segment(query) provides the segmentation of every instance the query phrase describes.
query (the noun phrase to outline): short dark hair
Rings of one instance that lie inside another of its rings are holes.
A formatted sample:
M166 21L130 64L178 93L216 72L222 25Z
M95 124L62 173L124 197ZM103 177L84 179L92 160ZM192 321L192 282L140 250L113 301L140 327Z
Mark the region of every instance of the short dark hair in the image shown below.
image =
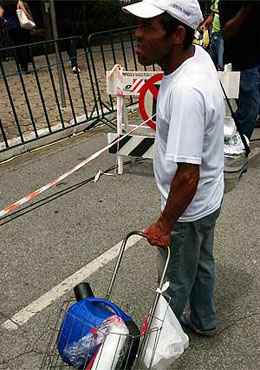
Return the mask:
M181 25L182 26L184 27L186 31L186 35L183 46L185 50L189 48L192 44L194 39L195 30L193 29L182 22L171 16L166 12L162 14L161 19L164 29L165 29L167 34L170 34L176 31L177 27Z

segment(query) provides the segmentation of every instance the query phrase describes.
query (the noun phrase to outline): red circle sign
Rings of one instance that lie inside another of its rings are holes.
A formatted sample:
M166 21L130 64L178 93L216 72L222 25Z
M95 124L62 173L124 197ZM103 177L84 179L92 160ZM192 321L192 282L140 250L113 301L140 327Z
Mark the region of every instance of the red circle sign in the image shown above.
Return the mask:
M147 108L145 104L145 100L147 93L151 93L154 99L156 99L159 91L155 84L162 80L163 76L163 73L160 73L153 76L149 79L146 82L142 88L141 87L139 98L139 109L141 117L146 121L148 120L147 125L151 128L155 130L156 130L156 121L149 117L151 117L151 116L149 112L147 112Z

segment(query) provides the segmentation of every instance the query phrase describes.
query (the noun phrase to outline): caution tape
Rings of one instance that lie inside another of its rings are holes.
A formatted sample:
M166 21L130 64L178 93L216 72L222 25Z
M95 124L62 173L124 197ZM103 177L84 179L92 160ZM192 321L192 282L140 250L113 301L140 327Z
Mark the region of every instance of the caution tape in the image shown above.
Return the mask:
M13 212L19 208L23 205L31 201L37 197L41 194L54 187L63 180L77 171L89 163L97 158L102 154L113 146L118 143L126 137L132 134L136 130L147 123L153 117L149 117L149 120L144 121L139 125L135 127L130 131L124 135L119 137L114 141L100 150L93 154L85 160L81 162L76 166L69 171L52 181L38 189L30 193L24 197L17 201L9 205L0 211L0 219L8 215Z

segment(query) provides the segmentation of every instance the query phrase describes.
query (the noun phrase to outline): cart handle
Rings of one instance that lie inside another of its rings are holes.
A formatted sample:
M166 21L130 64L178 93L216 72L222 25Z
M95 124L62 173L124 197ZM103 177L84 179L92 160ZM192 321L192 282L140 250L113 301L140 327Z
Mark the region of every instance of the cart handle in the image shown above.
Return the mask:
M122 243L117 260L117 262L110 283L106 297L109 300L113 289L117 274L120 267L125 250L128 241L132 236L136 235L140 236L145 239L148 240L146 235L141 231L133 231L128 234L122 242ZM170 258L170 247L167 247L167 257L162 275L158 289L161 290L163 286L165 277L169 262Z

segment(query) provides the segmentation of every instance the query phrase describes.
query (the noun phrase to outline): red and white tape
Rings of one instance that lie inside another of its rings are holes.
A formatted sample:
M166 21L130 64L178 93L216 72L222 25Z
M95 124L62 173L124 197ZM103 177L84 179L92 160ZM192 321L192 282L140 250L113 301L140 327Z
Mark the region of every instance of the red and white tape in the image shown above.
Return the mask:
M124 135L118 138L114 141L100 150L93 154L85 160L81 162L76 166L69 171L52 181L38 189L30 193L24 197L17 201L9 205L0 211L0 219L8 215L16 210L28 202L34 199L44 192L52 188L69 176L71 175L86 165L90 162L97 158L103 153L109 149L114 145L118 143L126 137L132 134L136 130L147 123L151 118L143 122Z

